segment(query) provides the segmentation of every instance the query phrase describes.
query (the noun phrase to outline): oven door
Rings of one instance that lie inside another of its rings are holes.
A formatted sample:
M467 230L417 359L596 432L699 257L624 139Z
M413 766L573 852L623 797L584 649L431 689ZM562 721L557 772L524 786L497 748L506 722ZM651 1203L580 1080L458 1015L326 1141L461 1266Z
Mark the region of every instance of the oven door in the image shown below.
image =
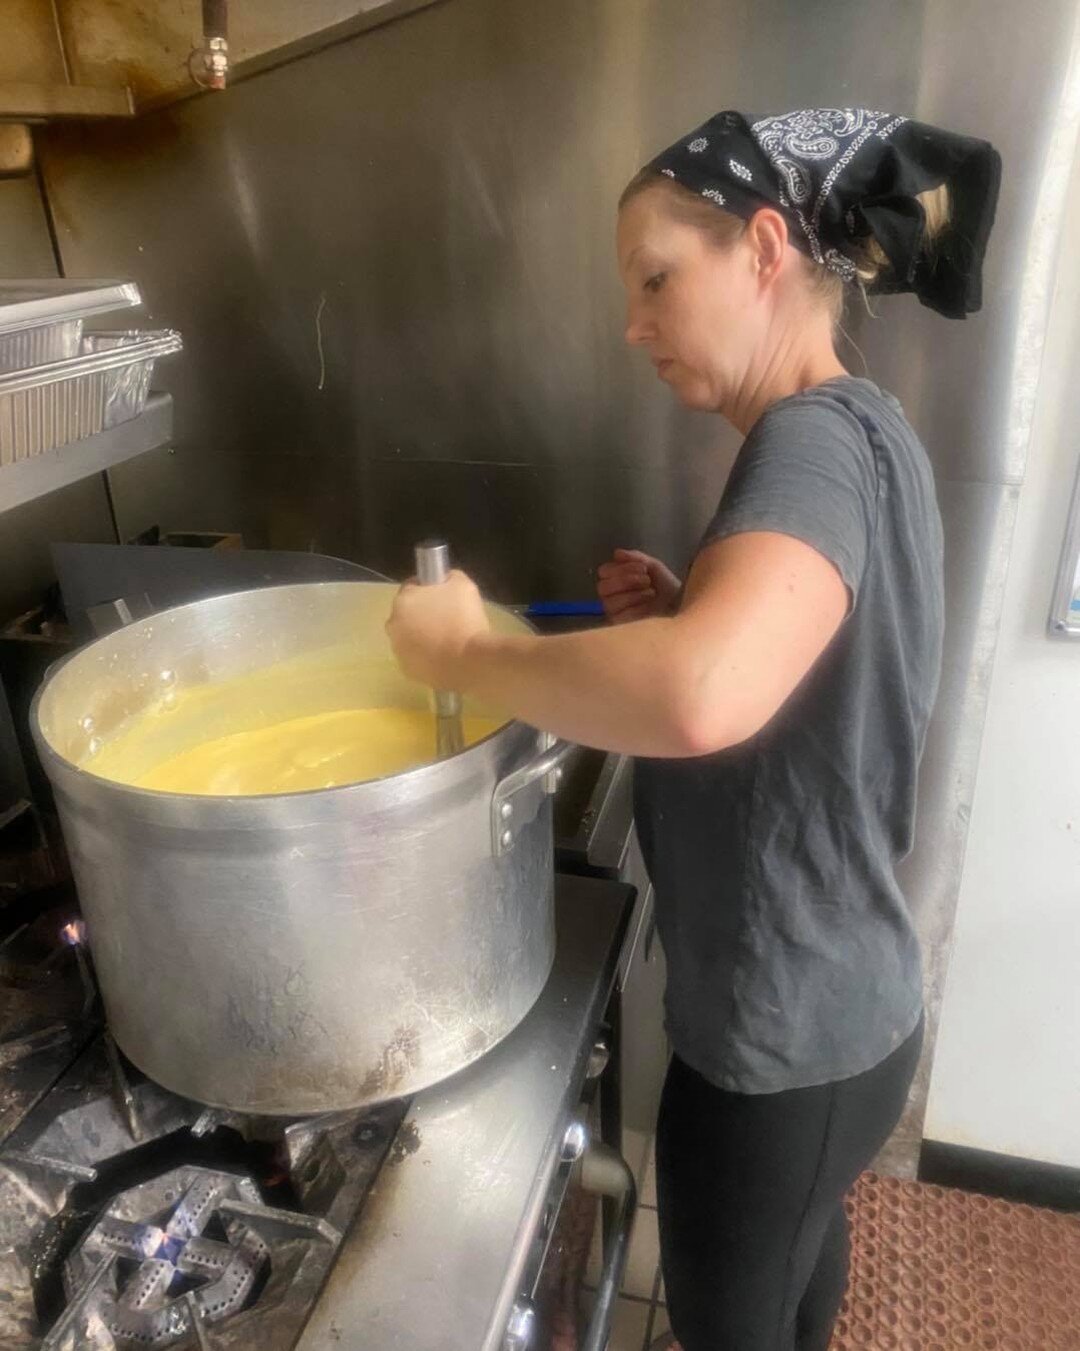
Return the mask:
M577 1181L583 1191L611 1202L605 1217L603 1261L588 1325L578 1351L602 1351L607 1345L615 1303L623 1278L637 1202L634 1176L620 1153L598 1139L591 1139L584 1120L586 1109L583 1103L579 1114L569 1122L550 1163L551 1179L535 1230L504 1339L503 1351L536 1351L537 1295L544 1282L547 1264L564 1260L561 1252L551 1244L573 1181Z

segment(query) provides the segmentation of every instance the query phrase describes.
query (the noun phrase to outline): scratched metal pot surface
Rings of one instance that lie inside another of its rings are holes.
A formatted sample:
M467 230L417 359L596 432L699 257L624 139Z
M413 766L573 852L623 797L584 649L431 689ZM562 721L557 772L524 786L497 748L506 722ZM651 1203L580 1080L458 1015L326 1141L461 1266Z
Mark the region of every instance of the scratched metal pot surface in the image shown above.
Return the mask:
M92 773L94 750L141 711L168 709L178 691L289 665L291 715L324 711L346 668L357 682L358 706L427 706L428 692L402 679L383 634L394 587L372 583L321 583L272 588L203 600L139 621L84 648L51 673L34 704L31 724L56 795L110 1025L123 1052L151 1078L186 1097L244 1112L291 1115L357 1107L419 1090L461 1069L506 1036L532 1006L547 979L554 953L551 792L565 747L514 721L451 759L361 784L288 795L218 798L155 792L112 782ZM492 609L493 622L503 629L524 628L512 614Z

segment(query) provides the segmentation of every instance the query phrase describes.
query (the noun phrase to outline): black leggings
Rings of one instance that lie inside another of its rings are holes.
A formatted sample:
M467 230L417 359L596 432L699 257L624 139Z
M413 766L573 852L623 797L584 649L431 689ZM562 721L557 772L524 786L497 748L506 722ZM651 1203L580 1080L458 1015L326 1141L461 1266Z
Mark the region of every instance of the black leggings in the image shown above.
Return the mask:
M922 1022L909 1039L879 1065L855 1077L820 1086L747 1096L718 1089L676 1057L670 1066L662 1096L656 1142L661 1259L672 1330L685 1351L826 1351L847 1282L849 1251L844 1195L885 1142L901 1114L921 1050Z

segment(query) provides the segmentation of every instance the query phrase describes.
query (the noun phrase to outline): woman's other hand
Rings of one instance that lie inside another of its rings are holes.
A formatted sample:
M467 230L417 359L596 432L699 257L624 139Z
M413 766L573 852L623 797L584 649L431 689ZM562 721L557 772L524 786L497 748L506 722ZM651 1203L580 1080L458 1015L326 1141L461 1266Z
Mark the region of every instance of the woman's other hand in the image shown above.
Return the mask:
M414 680L436 688L456 689L459 664L466 648L475 640L489 633L490 628L480 591L468 576L456 570L441 584L422 586L410 581L398 592L386 629L395 655L405 675Z
M680 580L660 561L640 551L617 549L611 560L598 568L598 593L610 623L623 623L670 614L674 609L682 588Z

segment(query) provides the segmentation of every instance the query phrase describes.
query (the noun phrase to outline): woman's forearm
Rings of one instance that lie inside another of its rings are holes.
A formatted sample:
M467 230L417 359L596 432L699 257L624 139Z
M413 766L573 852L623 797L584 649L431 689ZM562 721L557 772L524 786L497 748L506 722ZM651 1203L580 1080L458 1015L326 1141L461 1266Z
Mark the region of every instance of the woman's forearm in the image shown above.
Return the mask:
M683 756L701 753L695 737L693 713L678 680L679 663L673 659L674 618L655 618L629 625L552 637L482 635L471 642L460 657L459 688L524 721L571 740L614 752L648 756Z

